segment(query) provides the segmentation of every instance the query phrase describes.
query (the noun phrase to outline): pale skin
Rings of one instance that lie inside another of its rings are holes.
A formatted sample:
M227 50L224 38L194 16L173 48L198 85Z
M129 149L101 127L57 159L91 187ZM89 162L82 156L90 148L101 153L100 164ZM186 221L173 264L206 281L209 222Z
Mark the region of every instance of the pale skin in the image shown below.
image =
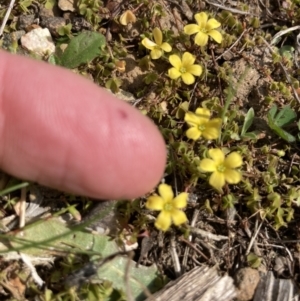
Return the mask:
M0 169L14 176L72 193L100 199L130 199L143 195L155 187L162 177L166 160L166 153L165 144L161 135L151 120L143 116L139 111L100 88L91 82L67 70L29 59L0 51Z

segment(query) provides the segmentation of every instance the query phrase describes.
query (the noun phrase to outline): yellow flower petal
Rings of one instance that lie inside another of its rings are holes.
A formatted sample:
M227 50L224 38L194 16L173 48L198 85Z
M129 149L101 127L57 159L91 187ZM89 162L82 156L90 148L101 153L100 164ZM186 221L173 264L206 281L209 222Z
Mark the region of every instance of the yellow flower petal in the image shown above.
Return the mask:
M181 75L182 77L183 82L187 85L190 85L194 83L195 81L195 77L190 73L185 73Z
M187 205L188 193L182 192L184 193L181 193L176 197L173 199L173 204L175 208L180 209L185 208Z
M183 223L187 222L187 218L185 213L183 211L179 210L173 210L171 214L171 217L174 224L178 226L179 225L183 224Z
M195 43L200 46L205 46L208 42L208 35L206 33L200 32L195 36Z
M198 25L194 24L188 24L190 25L186 25L184 28L184 33L188 35L191 35L196 33L200 31L200 29Z
M219 137L221 128L222 120L220 119L212 119L206 123L205 129L203 132L203 137L208 140L216 139Z
M218 139L218 138L220 134L220 130L216 128L212 127L209 127L205 129L202 133L203 137L207 140L211 140Z
M169 202L172 201L172 200L174 196L173 191L170 185L164 184L160 184L158 188L158 191L160 195L165 202Z
M208 118L203 115L200 117L199 115L198 120L199 127L200 126L205 126L206 127L207 122L208 124L209 119L210 118Z
M192 126L196 126L200 125L199 122L199 117L195 113L191 112L187 112L185 115L184 119L188 124L188 125ZM196 112L197 114L197 111Z
M208 16L205 12L201 12L201 13L196 14L194 17L197 22L199 26L199 27L204 29L207 23L208 17Z
M212 30L208 32L208 35L214 40L218 43L221 43L223 38L222 37L221 33L219 31L215 30Z
M175 68L171 68L168 70L168 74L170 78L176 80L174 79L178 79L181 75L182 74L178 71L179 70Z
M182 66L186 68L187 68L194 64L195 60L195 58L192 54L188 52L184 52L183 56L182 57Z
M119 20L121 24L125 26L129 24L130 23L135 23L136 21L136 17L132 11L128 10L126 11L121 15Z
M186 68L186 70L187 72L192 74L196 76L200 76L202 73L202 67L199 65L193 65Z
M160 29L156 27L156 28L153 29L153 34L154 40L156 43L156 44L160 46L162 43L162 33Z
M171 217L171 213L167 211L161 211L156 220L155 224L156 228L163 231L166 231L170 228L172 220Z
M181 68L182 63L180 57L176 55L171 55L170 54L169 59L170 64L178 70Z
M225 178L224 173L216 172L216 171L210 176L209 183L210 185L219 191L221 191L223 186L225 185Z
M200 161L200 163L199 167L201 171L206 172L215 172L216 170L216 163L211 159L205 158Z
M165 52L169 52L172 51L172 48L169 43L163 42L165 43L163 43L160 45L161 49L165 51Z
M206 109L208 108L203 108L199 107L201 108L197 108L195 112L199 117L203 118L208 120L209 119L211 114L210 110Z
M219 165L219 164L223 164L225 157L225 156L222 150L220 149L211 149L208 151L208 155L215 161L215 163Z
M240 172L237 171L233 169L226 169L224 173L225 179L229 184L236 184L240 182L242 177Z
M163 53L162 50L155 48L150 52L150 55L153 60L158 59L162 56Z
M154 210L163 210L164 202L164 201L160 196L154 195L148 198L146 203L145 205L147 209Z
M211 119L208 123L208 126L215 127L216 127L220 128L222 124L222 119L220 118L213 118L215 119Z
M243 162L240 154L236 152L231 152L226 158L224 162L224 166L227 168L236 168L241 166Z
M220 24L216 19L213 18L209 20L208 21L206 24L205 28L208 32L209 31L213 29L215 29L221 26L221 22Z
M189 129L186 132L186 136L190 139L194 140L198 140L201 137L202 133L197 127L193 127Z
M148 38L144 38L141 43L142 43L143 46L148 49L153 50L155 46L156 47L158 45L149 39Z

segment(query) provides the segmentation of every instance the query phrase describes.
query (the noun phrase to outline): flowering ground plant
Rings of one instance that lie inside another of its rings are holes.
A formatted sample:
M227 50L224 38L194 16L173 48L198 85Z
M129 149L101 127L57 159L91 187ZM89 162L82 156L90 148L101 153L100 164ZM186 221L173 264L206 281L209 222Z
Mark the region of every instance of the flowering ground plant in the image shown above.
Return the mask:
M156 173L157 168L149 156L143 155L139 164L150 163L134 184L127 179L134 173L138 157L134 155L144 147L151 153L162 152L167 156L165 171L160 170L156 182L146 183L157 192L141 191L146 194L133 200L106 203L106 209L98 215L104 220L116 221L110 235L95 233L93 225L86 228L82 218L93 212L94 200L61 192L56 198L62 206L60 212L67 212L77 221L61 227L68 233L70 225L75 230L66 240L61 240L61 229L57 235L47 228L40 234L39 225L52 224L58 213L54 211L46 221L24 229L24 237L18 241L19 229L7 229L12 244L8 246L5 232L2 245L14 253L29 252L29 246L39 255L56 248L68 255L55 260L55 268L49 267L37 270L46 277L47 289L42 291L35 282L41 283L32 267L24 279L22 261L3 261L3 278L0 282L0 298L24 300L28 297L39 300L82 300L131 299L142 300L145 287L153 293L150 283L157 283L157 275L176 277L199 265L218 265L221 274L235 267L236 259L243 266L275 269L279 259L284 256L286 265L299 271L297 218L300 213L300 180L299 134L300 90L299 71L295 47L292 42L297 40L297 26L300 22L300 7L297 1L286 1L280 8L271 1L267 9L254 1L227 2L224 9L222 4L196 1L165 1L132 0L128 1L104 1L78 0L78 5L69 8L74 20L56 29L43 23L43 29L48 27L50 34L45 42L54 44L55 53L45 51L43 56L27 50L19 36L35 29L36 24L30 24L22 34L22 16L34 13L31 1L22 0L15 3L0 38L0 48L14 53L23 54L66 68L109 90L128 104L118 105L132 106L156 125L165 140L166 148L162 150L151 140L151 134L138 122L129 128L130 121L114 111L106 111L105 100L99 99L99 111L106 114L99 129L94 127L95 119L89 119L90 134L105 133L113 141L126 140L122 153L115 157L113 151L101 160L110 167L114 176L111 181L117 190L130 187L134 190L145 178ZM31 186L24 193L24 183L17 179L3 176L1 196L2 232L7 228L6 219L10 213L19 213L18 204L35 198ZM88 260L88 268L81 275L97 273L103 277L99 282L86 284L70 290L64 289L57 279L63 279ZM128 153L132 156L131 169L126 175L120 165ZM129 260L124 254L118 255L119 249L129 250L137 247L134 257ZM55 1L39 1L41 10L52 10ZM59 237L58 244L50 245L48 233ZM293 269L285 269L284 277L294 279ZM76 148L93 148L92 141L90 145L71 146L70 153ZM90 93L80 95L88 108ZM0 5L0 15L4 18L5 12L10 6ZM60 15L67 14L55 4L55 11ZM14 267L13 278L5 265ZM113 143L100 146L110 150ZM59 111L70 112L69 108L60 107ZM97 260L103 268L93 267ZM3 151L9 153L7 145L3 144ZM93 174L96 182L103 179ZM28 231L33 234L27 242ZM82 179L82 186L86 186L86 179ZM84 160L77 165L86 166ZM79 139L83 133L76 131ZM98 158L94 149L95 163ZM122 137L118 137L121 128Z

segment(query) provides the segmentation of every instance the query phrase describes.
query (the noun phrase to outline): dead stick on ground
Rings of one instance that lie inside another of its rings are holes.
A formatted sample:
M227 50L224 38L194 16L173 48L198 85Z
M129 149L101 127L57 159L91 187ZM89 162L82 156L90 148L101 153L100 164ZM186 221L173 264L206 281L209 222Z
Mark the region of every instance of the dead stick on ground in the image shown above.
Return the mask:
M0 30L0 37L2 36L5 26L8 20L10 14L15 2L15 0L11 0L6 13L2 22Z
M178 255L176 250L175 235L172 235L170 245L170 252L174 266L174 270L175 270L176 277L179 277L181 274L181 268Z
M228 238L227 236L217 235L214 234L203 230L198 228L190 227L190 232L195 235L198 236L213 240L218 241L224 240L228 240Z
M183 258L182 265L182 266L184 270L187 266L187 263L190 247L187 245L185 249ZM194 227L198 218L198 216L200 212L200 210L196 209L193 214L192 220L191 223L191 227ZM189 235L188 239L191 243L193 237L191 236L193 235Z
M32 277L35 283L38 284L39 287L43 287L41 286L45 283L44 282L38 274L33 264L32 263L31 259L27 255L23 253L19 253L20 256L23 262L29 269Z
M21 195L19 203L20 201L19 214L19 228L23 228L25 225L26 207L26 187L22 187L24 188L21 188Z
M263 219L257 228L256 226L256 230L250 241L249 245L246 251L245 255L248 255L250 252L252 247L255 242L257 236L263 223ZM258 219L257 220L258 222Z

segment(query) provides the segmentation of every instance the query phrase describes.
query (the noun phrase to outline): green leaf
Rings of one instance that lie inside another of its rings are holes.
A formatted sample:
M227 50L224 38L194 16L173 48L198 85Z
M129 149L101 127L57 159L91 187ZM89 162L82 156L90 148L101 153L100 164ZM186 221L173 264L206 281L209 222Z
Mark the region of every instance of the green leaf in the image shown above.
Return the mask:
M7 188L0 191L0 196L2 196L12 192L28 186L31 184L28 182L22 182Z
M275 125L270 122L269 121L269 125L272 130L280 137L288 142L292 143L293 142L297 139L292 135L287 132L279 127Z
M45 7L46 9L51 10L53 8L57 1L55 0L46 0Z
M102 50L105 45L105 38L101 33L93 32L86 31L81 33L76 37L71 40L68 46L60 57L58 61L60 65L68 68L73 69L77 67L82 64L89 62L101 54Z
M108 89L109 89L114 93L118 93L120 91L119 87L121 86L122 82L120 79L116 78L112 78L110 79L105 83L105 87Z
M293 59L293 54L295 50L296 49L292 46L290 45L286 45L282 47L279 50L280 55L281 55L286 58L289 59Z
M90 233L82 229L82 225L70 229L60 218L53 218L46 220L42 220L27 226L21 231L17 232L12 235L0 235L0 252L2 257L10 256L12 252L18 250L36 260L42 261L47 258L53 257L53 255L62 255L70 253L87 253L92 255L92 260L97 264L96 258L98 259L100 254L102 258L119 252L119 248L114 240L106 236ZM161 287L161 278L158 277L158 271L155 265L149 267L141 266L136 268L136 263L127 257L116 256L114 259L105 264L97 270L98 277L103 280L108 280L112 282L114 288L121 289L126 293L125 274L126 268L129 263L128 274L128 281L130 289L135 300L143 300L143 287L147 287L152 293Z
M274 227L277 231L280 227L283 227L281 226L287 227L287 225L283 218L284 212L282 208L279 208L277 211L276 216L275 214L274 219L275 223Z
M256 132L251 132L244 134L242 137L245 139L253 140L257 139L257 135Z
M242 136L244 136L252 124L253 122L254 116L255 116L253 108L250 108L247 113L245 117L244 123L242 128L241 135Z
M230 136L230 138L237 141L241 140L239 135L237 134L239 133L232 133Z
M158 79L158 74L155 72L150 72L152 73L148 73L145 77L143 81L148 85L154 82Z
M179 105L177 111L176 109L176 113L175 117L179 119L183 119L185 115L185 114L188 110L189 104L190 103L186 101L184 102Z
M51 54L48 59L48 63L54 65L56 65L56 59L55 55Z
M257 268L261 265L262 259L255 254L253 253L249 253L247 256L247 260L249 265L253 268Z
M294 219L294 209L292 208L287 208L285 209L286 215L286 221L289 222Z
M289 105L283 107L277 114L277 111L278 109L276 105L274 105L270 110L268 113L268 120L270 116L270 118L273 119L274 124L278 126L279 127L283 127L295 121L297 116L295 112L291 109Z
M28 12L29 12L27 8L32 5L32 0L23 0L19 2L19 4L22 10L27 13Z
M162 287L162 281L159 280L156 266L152 266L148 267L143 266L135 267L136 263L126 258L119 256L114 259L108 263L104 265L97 270L98 276L101 279L108 280L112 282L115 289L120 289L126 293L125 275L126 267L129 263L130 267L128 275L126 275L128 278L128 282L132 295L136 301L140 301L145 300L146 296L144 295L142 287L144 286L153 293L158 290Z
M267 117L267 121L270 128L280 137L288 142L293 142L297 139L292 135L290 134L282 128L282 127L287 125L291 123L296 120L296 113L288 106L283 107L277 114L278 107L275 104L269 111Z

